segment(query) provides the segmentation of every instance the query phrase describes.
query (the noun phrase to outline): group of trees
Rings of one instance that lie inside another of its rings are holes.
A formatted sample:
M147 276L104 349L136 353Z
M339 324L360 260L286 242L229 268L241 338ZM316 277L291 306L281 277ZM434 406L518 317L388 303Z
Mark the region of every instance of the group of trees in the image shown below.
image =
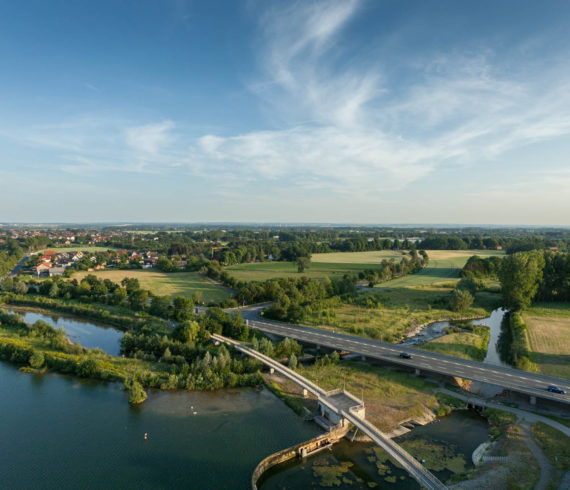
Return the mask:
M416 249L412 249L409 254L410 258L403 256L399 263L392 259L388 260L384 259L381 263L371 268L359 272L359 278L368 281L371 287L376 283L386 281L410 273L417 272L427 265L429 258L427 254L424 250L416 251Z
M22 258L24 254L23 250L19 245L17 241L10 239L5 242L7 243L0 244L0 277L1 277L10 272Z

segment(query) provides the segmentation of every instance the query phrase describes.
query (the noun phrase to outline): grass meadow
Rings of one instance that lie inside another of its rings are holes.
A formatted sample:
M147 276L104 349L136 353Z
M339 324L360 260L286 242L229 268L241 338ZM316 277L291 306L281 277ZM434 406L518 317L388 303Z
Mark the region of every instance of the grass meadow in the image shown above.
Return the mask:
M210 282L197 272L185 272L165 273L157 271L145 270L102 270L104 271L84 272L78 272L72 277L79 280L88 274L92 274L101 279L108 279L114 282L119 282L126 277L138 279L142 288L150 291L156 295L166 295L192 297L195 292L201 293L203 301L207 303L211 301L219 302L228 298L229 294L226 290Z
M527 328L530 344L532 350L531 359L537 366L540 373L561 378L570 379L570 303L540 303L524 312L524 318Z
M409 257L408 252L398 251L370 251L366 252L341 252L314 254L311 259L310 267L301 274L297 273L297 265L293 262L265 262L241 264L227 267L225 270L238 280L245 281L261 281L283 277L297 277L306 276L311 278L320 279L327 277L341 276L347 273L357 273L363 270L372 268L384 260L392 260L399 261L403 257ZM489 256L503 254L496 251L466 250L457 251L449 250L426 251L430 258L428 266L420 272L379 284L377 287L412 287L452 281L459 278L459 272L470 256L474 255Z

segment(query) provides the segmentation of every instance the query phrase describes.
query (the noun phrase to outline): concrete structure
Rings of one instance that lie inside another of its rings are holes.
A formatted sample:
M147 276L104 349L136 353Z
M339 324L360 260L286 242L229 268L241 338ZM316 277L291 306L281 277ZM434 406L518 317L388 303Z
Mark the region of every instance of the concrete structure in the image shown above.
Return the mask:
M401 447L394 442L376 427L362 417L364 413L364 407L362 401L342 390L335 390L331 392L327 392L298 373L284 366L278 362L234 340L215 334L210 334L214 342L222 342L232 346L243 353L259 360L276 371L285 376L316 396L321 410L325 410L329 415L337 417L344 425L348 421L360 430L382 448L414 478L422 487L435 490L448 488L442 483L421 464Z
M327 330L278 322L254 320L255 311L243 312L248 316L248 326L270 334L286 337L319 346L353 353L369 359L375 359L407 367L417 374L421 372L432 373L495 385L516 393L524 394L530 398L531 403L535 403L540 398L564 404L570 404L570 381L518 370L511 368L491 365L427 351L418 350L350 335L332 332ZM566 394L551 393L546 389L550 385L556 385L566 390ZM402 358L398 355L402 352L411 353L411 359Z

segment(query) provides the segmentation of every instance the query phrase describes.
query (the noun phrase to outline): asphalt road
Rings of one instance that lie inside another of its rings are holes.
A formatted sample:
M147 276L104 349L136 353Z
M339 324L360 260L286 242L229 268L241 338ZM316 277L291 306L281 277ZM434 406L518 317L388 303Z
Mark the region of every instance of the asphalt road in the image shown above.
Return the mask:
M437 373L495 385L514 391L542 398L570 404L570 381L527 372L515 369L488 365L480 362L467 360L435 353L418 350L405 346L390 344L363 338L310 327L263 320L254 319L255 312L251 311L243 316L248 319L249 326L265 332L319 345L325 347L351 352L371 358L390 362L429 372ZM549 385L556 385L566 390L566 394L562 395L546 391ZM404 359L399 357L400 352L406 352L412 355L412 359Z

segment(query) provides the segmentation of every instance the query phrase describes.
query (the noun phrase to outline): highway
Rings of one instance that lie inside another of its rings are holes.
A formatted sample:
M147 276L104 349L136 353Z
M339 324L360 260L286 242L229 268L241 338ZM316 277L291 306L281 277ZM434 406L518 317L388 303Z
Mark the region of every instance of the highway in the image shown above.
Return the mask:
M469 380L493 384L510 390L528 395L570 404L570 381L527 372L511 368L501 367L425 351L350 335L332 332L327 330L278 322L254 319L252 310L246 317L249 327L265 332L338 350L354 353L371 358L406 366L424 371L463 378ZM548 385L555 385L567 390L565 395L547 392ZM412 359L405 359L398 356L402 351L412 355Z

